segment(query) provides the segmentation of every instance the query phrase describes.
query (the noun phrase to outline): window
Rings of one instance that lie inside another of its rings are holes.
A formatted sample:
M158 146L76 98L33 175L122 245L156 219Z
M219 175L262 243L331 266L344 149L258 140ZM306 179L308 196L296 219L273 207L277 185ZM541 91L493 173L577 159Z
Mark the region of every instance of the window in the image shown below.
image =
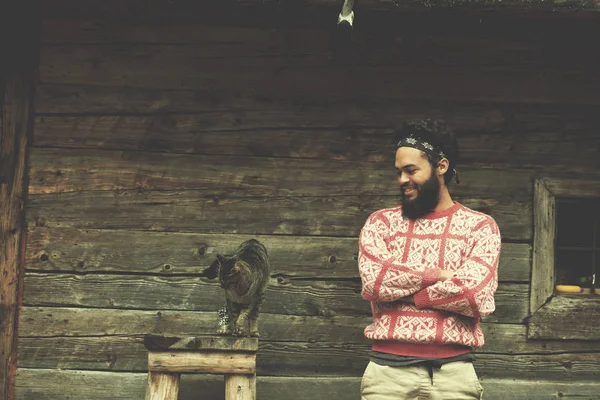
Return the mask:
M600 210L600 199L562 199L556 198L556 247L555 251L556 285L565 285L576 288L581 288L582 294L594 293L596 288L596 275L600 270ZM597 291L600 295L600 287Z
M600 188L600 180L579 179L542 178L535 181L533 206L534 220L534 234L530 306L530 316L528 320L528 339L559 339L600 340L600 294L555 294L556 284L568 284L590 288L597 285L594 279L595 272L599 270L600 226L599 222Z

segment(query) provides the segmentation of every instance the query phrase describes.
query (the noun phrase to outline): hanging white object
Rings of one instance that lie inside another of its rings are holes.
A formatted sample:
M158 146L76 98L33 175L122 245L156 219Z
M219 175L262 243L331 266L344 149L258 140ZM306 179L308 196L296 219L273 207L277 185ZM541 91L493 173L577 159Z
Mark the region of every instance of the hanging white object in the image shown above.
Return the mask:
M350 26L351 27L353 26L354 16L353 5L354 7L354 0L345 0L341 11L338 17L337 25L344 24L344 23Z

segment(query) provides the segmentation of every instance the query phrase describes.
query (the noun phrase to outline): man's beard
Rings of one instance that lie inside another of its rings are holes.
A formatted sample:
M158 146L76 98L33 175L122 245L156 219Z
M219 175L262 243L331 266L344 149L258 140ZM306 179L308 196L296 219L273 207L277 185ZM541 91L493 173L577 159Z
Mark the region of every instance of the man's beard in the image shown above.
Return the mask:
M404 191L401 189L402 211L404 216L411 220L415 220L433 212L439 203L440 195L440 184L436 176L432 173L429 179L421 185L414 185L418 195L413 200L407 200Z

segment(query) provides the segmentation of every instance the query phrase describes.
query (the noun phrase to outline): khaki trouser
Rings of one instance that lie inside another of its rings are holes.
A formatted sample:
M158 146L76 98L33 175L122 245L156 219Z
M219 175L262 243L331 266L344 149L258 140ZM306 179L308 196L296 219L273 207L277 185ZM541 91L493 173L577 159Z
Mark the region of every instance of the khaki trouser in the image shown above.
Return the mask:
M472 363L467 361L457 361L442 365L440 369L433 368L432 378L430 374L430 369L424 365L397 367L383 366L370 362L365 371L361 383L361 400L461 400L482 399L483 389L480 384Z

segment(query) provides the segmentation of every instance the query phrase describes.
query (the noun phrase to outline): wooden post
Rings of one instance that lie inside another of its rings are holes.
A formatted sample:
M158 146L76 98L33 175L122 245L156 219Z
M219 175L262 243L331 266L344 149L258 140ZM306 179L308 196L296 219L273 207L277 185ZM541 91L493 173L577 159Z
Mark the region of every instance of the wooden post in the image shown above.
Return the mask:
M225 375L225 393L226 395L225 400L255 400L256 396L256 374L251 375Z
M183 372L195 372L225 375L225 400L256 400L256 353L258 349L258 338L241 338L217 336L213 337L169 338L161 336L146 335L144 343L149 352L148 357L148 367L149 373L146 400L171 399L177 399L179 379L179 374Z
M179 386L180 374L176 373L169 373L149 371L147 388L145 400L177 400L178 396Z
M16 370L18 313L22 294L24 263L24 248L26 232L24 213L27 189L27 154L30 141L34 84L34 70L37 63L37 34L39 25L37 17L34 13L37 8L37 2L30 0L17 2L3 2L0 6L0 37L0 138L0 399L14 399L14 382Z

